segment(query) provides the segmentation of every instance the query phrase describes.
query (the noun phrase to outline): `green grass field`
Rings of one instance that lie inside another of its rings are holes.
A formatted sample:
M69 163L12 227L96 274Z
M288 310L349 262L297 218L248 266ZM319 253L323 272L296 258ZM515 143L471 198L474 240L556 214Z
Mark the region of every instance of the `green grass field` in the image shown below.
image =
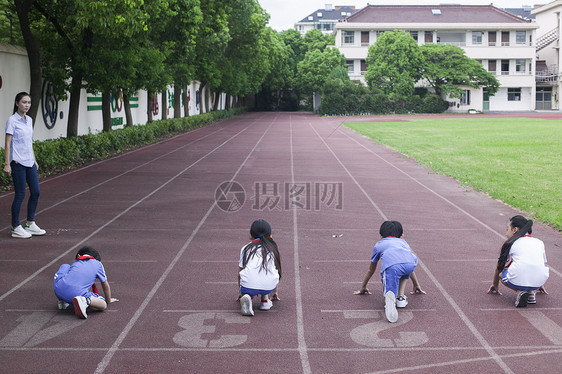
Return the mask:
M417 160L436 172L456 178L463 185L472 187L523 211L535 219L562 230L562 121L521 118L452 118L418 119L413 118L407 122L347 123L348 127Z

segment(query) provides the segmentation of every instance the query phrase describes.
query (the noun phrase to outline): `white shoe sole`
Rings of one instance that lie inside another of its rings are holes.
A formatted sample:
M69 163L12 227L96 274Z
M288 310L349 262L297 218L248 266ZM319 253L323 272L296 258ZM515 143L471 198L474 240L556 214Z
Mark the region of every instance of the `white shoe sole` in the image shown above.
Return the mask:
M241 297L240 301L241 309L241 314L245 316L253 316L254 314L253 308L252 305L252 300L250 296L246 294Z
M385 294L385 315L388 321L392 323L396 322L398 319L398 313L396 307L396 298L393 292L389 291Z
M87 317L86 308L87 310L87 304L85 300L81 297L75 297L73 300L73 304L75 311L76 316L77 316L82 319L86 319Z

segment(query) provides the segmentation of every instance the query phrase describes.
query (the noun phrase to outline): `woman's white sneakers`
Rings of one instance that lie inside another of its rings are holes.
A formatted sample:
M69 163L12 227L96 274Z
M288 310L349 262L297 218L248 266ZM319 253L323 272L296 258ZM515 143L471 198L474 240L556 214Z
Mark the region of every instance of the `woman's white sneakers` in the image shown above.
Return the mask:
M30 238L33 236L38 236L45 235L46 231L42 229L34 222L30 225L25 224L25 228L20 225L15 228L11 228L11 236L15 238L21 238L23 239Z
M30 225L25 224L25 230L32 235L37 236L45 235L46 231L42 229L34 222Z
M11 229L11 236L14 238L23 238L21 239L31 238L32 234L27 231L20 225L16 227Z

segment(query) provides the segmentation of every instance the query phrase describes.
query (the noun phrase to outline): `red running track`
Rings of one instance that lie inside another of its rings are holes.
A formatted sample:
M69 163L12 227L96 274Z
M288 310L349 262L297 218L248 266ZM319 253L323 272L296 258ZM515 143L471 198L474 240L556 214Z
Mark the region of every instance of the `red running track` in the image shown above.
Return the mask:
M533 234L545 242L552 275L546 285L550 295L538 295L536 305L517 310L513 305L514 292L502 288L503 296L486 294L508 219L519 212L417 164L412 160L339 126L343 118L320 118L304 113L248 113L42 182L37 222L48 234L23 241L10 238L8 229L11 193L0 195L0 208L6 227L0 227L0 359L4 373L254 373L527 373L532 371L557 372L562 358L562 261L560 232L536 223ZM416 272L427 295L412 295L395 325L384 320L381 284L376 274L369 284L373 296L353 296L365 273L381 222L389 218L403 222L405 237L421 260ZM240 247L247 242L250 223L258 217L270 221L282 255L283 270L280 297L270 312L258 312L252 318L240 316L237 295L237 259ZM121 300L100 313L91 312L87 320L78 320L70 310L58 312L51 279L61 263L71 263L78 248L86 243L100 250L114 296Z

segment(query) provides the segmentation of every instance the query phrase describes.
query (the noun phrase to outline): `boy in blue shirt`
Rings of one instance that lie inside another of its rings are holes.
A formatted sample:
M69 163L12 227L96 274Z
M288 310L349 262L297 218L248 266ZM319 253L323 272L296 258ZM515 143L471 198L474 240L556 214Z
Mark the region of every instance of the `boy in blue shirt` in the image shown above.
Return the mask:
M88 315L86 311L88 307L99 310L105 310L107 307L107 303L115 302L119 300L111 297L111 291L99 253L91 247L85 246L80 249L76 255L76 259L71 265L65 264L61 265L54 277L54 288L55 294L59 300L59 309L66 309L71 302L74 305L75 313L79 318L86 319ZM100 280L105 297L100 296L97 291L95 284L96 279Z
M401 224L397 221L385 221L381 226L379 232L382 239L375 244L372 255L369 269L366 274L362 283L360 290L353 292L357 295L372 294L366 287L370 279L375 272L379 260L381 260L381 278L383 285L383 294L385 298L385 314L388 321L394 324L398 319L398 313L396 307L403 308L408 304L405 294L405 287L408 279L411 278L413 283L413 293L426 294L421 288L414 271L418 261L417 257L412 253L410 248L406 241L402 239L403 235L403 229Z

